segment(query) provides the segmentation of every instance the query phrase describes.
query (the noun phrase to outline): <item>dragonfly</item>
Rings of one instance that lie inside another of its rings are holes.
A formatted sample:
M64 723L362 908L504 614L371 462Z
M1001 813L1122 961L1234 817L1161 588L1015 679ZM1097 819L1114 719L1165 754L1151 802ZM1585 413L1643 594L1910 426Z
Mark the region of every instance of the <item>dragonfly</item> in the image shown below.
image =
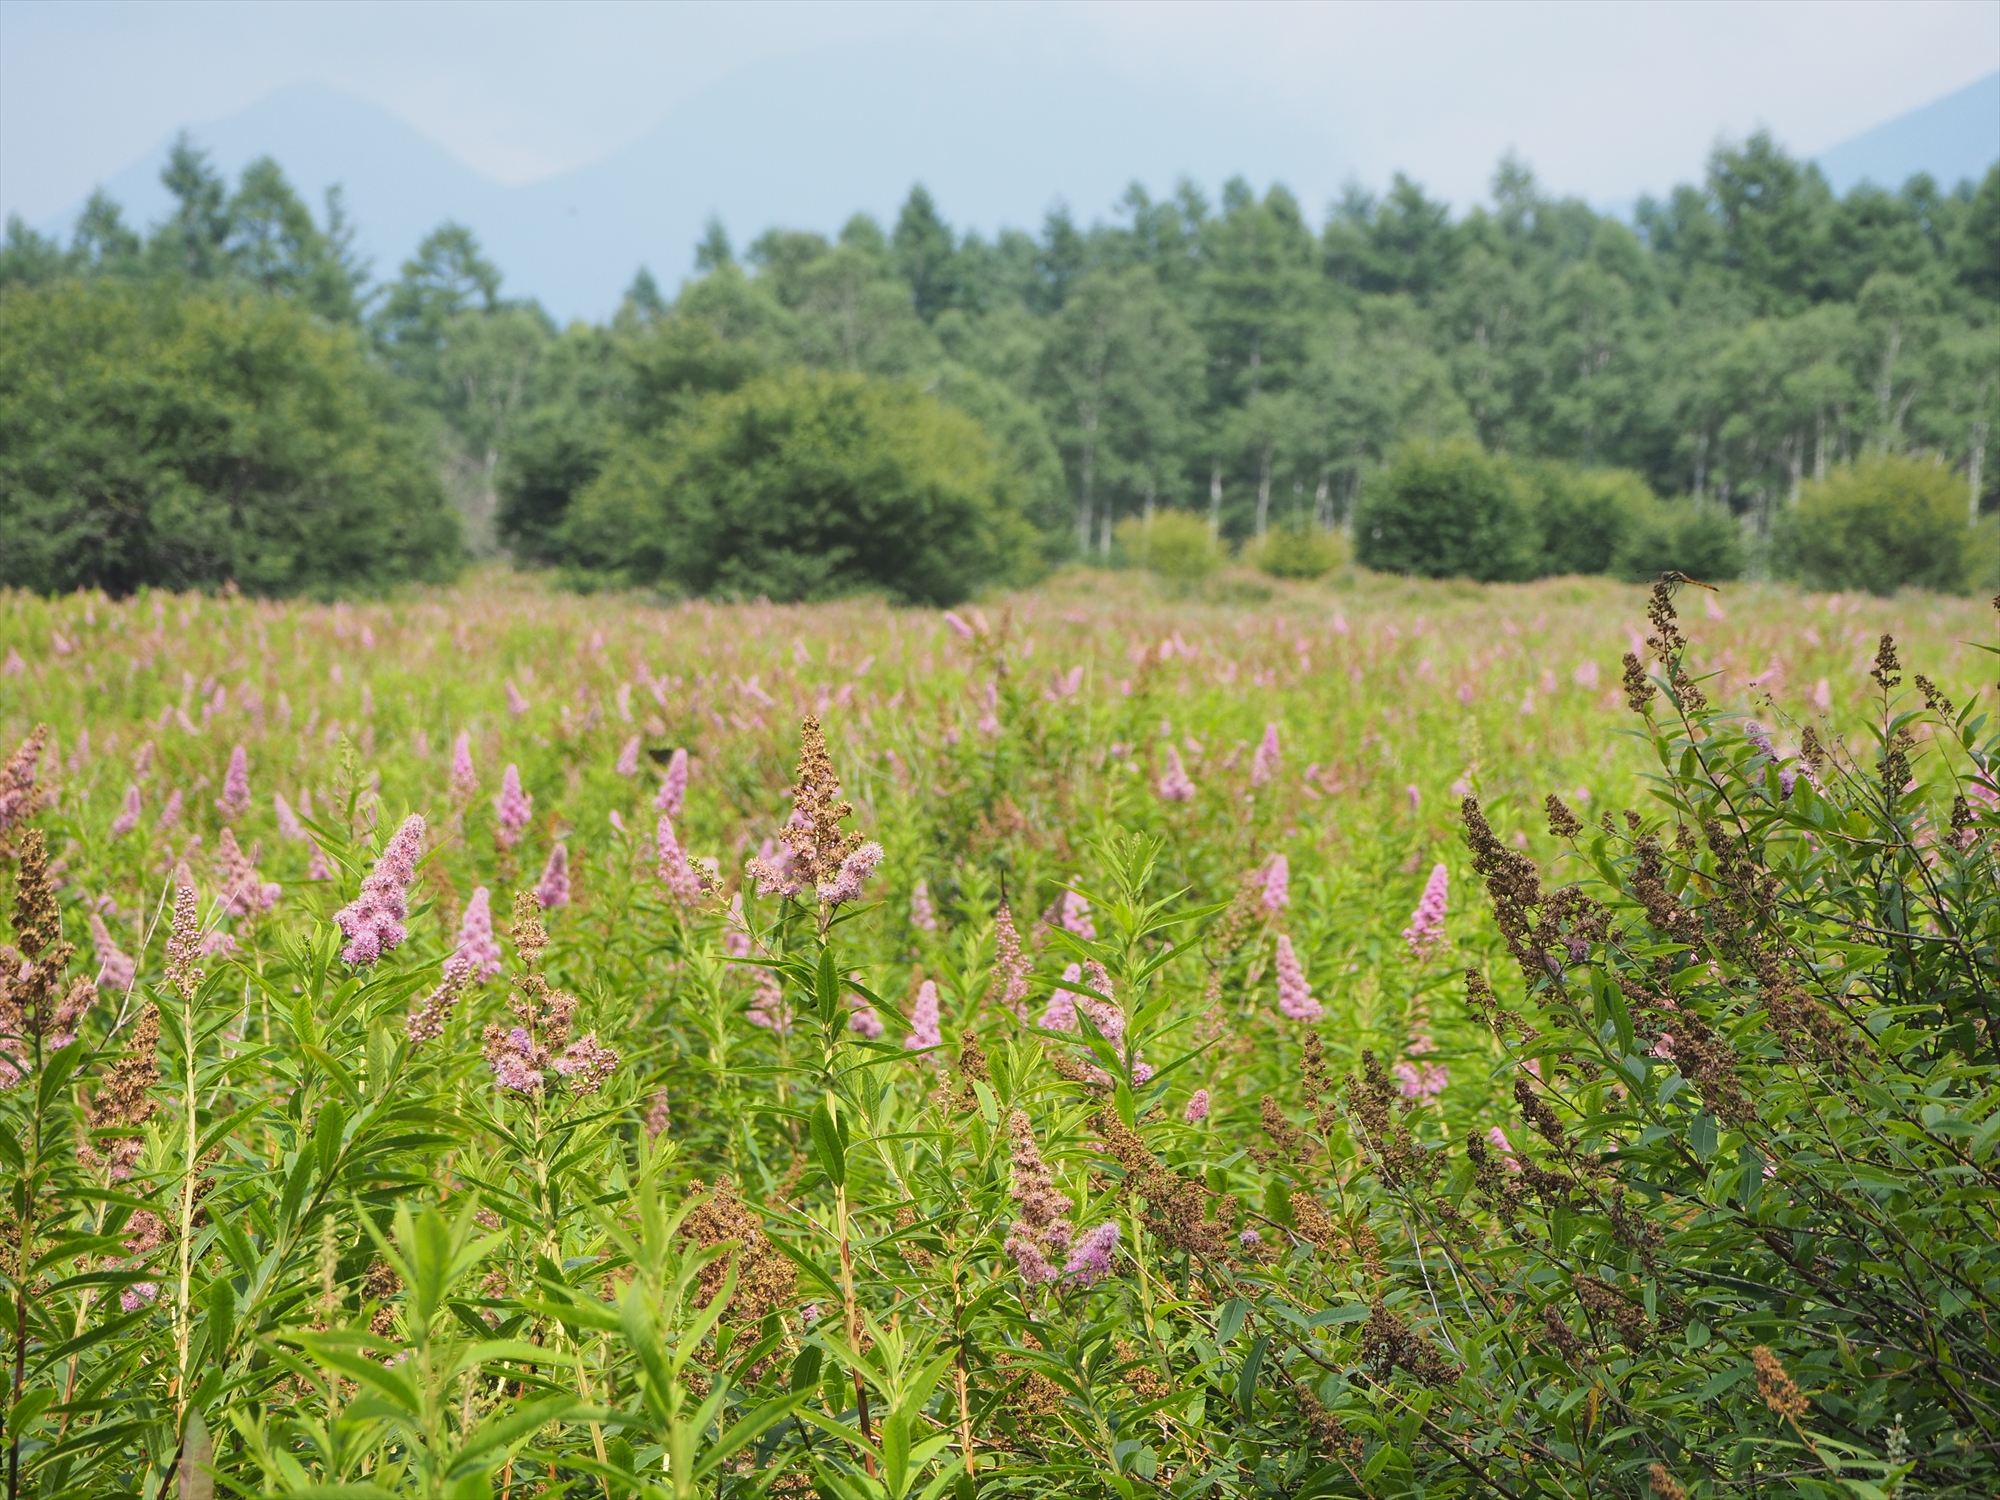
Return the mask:
M1716 593L1720 592L1719 587L1674 570L1666 570L1658 574L1657 585L1664 586L1670 598L1684 585L1689 585Z

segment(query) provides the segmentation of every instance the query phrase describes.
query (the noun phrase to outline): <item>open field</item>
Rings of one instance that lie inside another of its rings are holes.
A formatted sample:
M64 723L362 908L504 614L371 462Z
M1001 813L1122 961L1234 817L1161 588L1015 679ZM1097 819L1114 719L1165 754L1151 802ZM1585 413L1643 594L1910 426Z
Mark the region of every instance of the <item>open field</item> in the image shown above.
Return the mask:
M1590 875L1589 833L1555 839L1542 800L1556 791L1587 825L1631 807L1655 822L1660 761L1621 684L1621 657L1644 649L1646 593L1595 579L1488 588L1352 578L1343 587L1224 584L1233 601L1170 599L1140 574L1076 572L955 616L873 605L656 607L489 576L457 591L335 607L194 596L0 598L0 751L47 723L31 796L58 919L17 907L16 946L48 967L54 919L98 993L15 990L4 1144L14 1174L7 1344L20 1494L165 1494L178 1464L216 1470L226 1492L565 1495L820 1493L1405 1493L1450 1369L1476 1364L1407 1217L1362 1182L1395 1149L1529 1151L1513 1095L1525 1046L1467 1013L1465 969L1528 1004L1468 855L1459 802L1476 795L1503 850L1524 850L1557 881ZM1680 596L1690 669L1716 707L1756 716L1785 755L1807 726L1872 765L1879 636L1960 704L1990 681L1991 614L1973 600L1831 598L1749 586ZM1637 1376L1573 1352L1522 1386L1520 1451L1432 1479L1430 1493L1639 1494L1646 1461L1567 1415ZM1712 1314L1671 1356L1692 1384L1749 1369L1749 1343ZM808 773L810 828L783 842L806 716L815 717L852 816ZM1948 807L1965 765L1912 749L1916 776ZM1350 1072L1381 1081L1404 1136L1377 1120ZM1745 746L1741 724L1715 720L1689 744ZM0 826L31 886L19 806ZM1609 1453L1595 1492L1562 1475Z

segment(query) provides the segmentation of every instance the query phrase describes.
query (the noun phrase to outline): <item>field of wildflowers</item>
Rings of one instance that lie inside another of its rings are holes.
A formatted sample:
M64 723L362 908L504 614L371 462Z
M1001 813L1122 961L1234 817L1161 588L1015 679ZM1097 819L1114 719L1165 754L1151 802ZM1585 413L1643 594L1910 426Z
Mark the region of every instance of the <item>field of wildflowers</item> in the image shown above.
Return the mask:
M13 929L0 974L0 1142L10 1193L0 1261L7 1495L656 1495L1379 1495L1990 1494L2000 1469L1993 862L1983 698L1993 617L1967 601L1628 590L1596 579L1493 588L1360 580L1167 601L1135 575L1079 573L957 615L844 605L658 607L499 579L381 604L321 606L193 596L0 596L0 837Z

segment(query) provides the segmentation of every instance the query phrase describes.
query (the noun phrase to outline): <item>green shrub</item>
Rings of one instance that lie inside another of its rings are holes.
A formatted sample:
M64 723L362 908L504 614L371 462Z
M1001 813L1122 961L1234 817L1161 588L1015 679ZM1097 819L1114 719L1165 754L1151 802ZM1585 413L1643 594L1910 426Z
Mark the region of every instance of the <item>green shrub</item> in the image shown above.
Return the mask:
M1803 485L1799 503L1782 517L1773 541L1778 570L1822 590L1861 590L1885 596L1904 586L1955 592L1966 588L1971 528L1967 520L1964 483L1947 468L1923 459L1884 455L1835 470L1825 481Z
M1190 512L1161 509L1149 519L1132 517L1118 523L1114 534L1122 554L1135 565L1149 569L1177 586L1192 587L1199 584L1224 563L1224 555L1205 521Z
M756 379L736 391L706 398L687 420L653 435L621 439L601 474L578 499L565 528L570 553L596 572L697 595L794 601L879 590L898 602L954 604L985 584L1015 577L1032 564L1033 532L1019 514L1014 477L977 421L912 386L851 374L796 369Z
M1485 581L1523 580L1534 576L1539 548L1533 518L1519 482L1504 462L1489 456L1469 439L1438 444L1408 444L1399 450L1387 468L1365 485L1355 519L1356 555L1361 564L1379 571L1434 577L1465 577Z
M1639 522L1658 501L1642 477L1630 470L1586 468L1545 461L1518 464L1517 471L1526 491L1539 536L1538 572L1545 575L1602 574L1610 571L1615 557Z
M1745 564L1741 526L1725 508L1699 501L1658 501L1639 511L1607 570L1629 581L1648 581L1671 569L1705 581L1725 581L1740 577Z
M143 586L206 587L229 581L258 594L318 593L448 577L461 559L460 531L426 442L402 417L396 388L371 363L358 333L319 321L290 299L260 295L214 296L67 280L0 294L0 583L50 592L97 586L119 595Z
M1252 542L1244 547L1244 559L1272 577L1294 579L1319 579L1350 561L1350 549L1344 536L1337 532L1306 526L1282 526L1270 530L1261 540Z

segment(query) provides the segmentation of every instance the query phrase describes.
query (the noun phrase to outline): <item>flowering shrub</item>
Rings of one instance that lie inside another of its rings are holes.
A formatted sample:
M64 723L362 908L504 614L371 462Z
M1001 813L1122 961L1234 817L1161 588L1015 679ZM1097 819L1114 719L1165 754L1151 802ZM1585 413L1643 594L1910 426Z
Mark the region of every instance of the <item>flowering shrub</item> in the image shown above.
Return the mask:
M8 1483L12 1494L462 1495L1577 1495L1994 1493L2000 1093L1994 1082L1996 747L1983 718L1874 643L1870 717L1732 713L1731 665L1702 669L1663 589L1621 687L1576 684L1588 712L1628 714L1653 779L1599 777L1595 822L1578 812L1579 765L1533 752L1562 793L1529 828L1488 746L1519 730L1521 682L1483 680L1493 728L1445 736L1447 764L1379 764L1374 705L1349 732L1301 720L1312 651L1340 693L1381 666L1389 621L1273 639L1225 681L1290 670L1288 696L1250 699L1235 760L1214 749L1229 718L1158 675L1218 639L1181 627L1123 666L1133 691L1043 692L1071 672L980 617L939 626L924 648L961 664L917 713L803 701L782 783L738 726L778 675L661 688L661 729L626 728L614 688L587 729L518 673L507 740L438 734L435 757L377 776L357 749L315 762L304 739L215 737L220 798L187 780L181 819L161 827L160 756L31 729L0 773L12 946L0 968L0 1113L10 1207L0 1251ZM1454 715L1459 681L1441 647L1416 646L1402 680ZM673 755L664 727L708 712L736 754ZM1163 796L1147 746L1174 749L1190 794ZM617 768L633 731L661 780ZM1459 780L1456 827L1423 820Z

